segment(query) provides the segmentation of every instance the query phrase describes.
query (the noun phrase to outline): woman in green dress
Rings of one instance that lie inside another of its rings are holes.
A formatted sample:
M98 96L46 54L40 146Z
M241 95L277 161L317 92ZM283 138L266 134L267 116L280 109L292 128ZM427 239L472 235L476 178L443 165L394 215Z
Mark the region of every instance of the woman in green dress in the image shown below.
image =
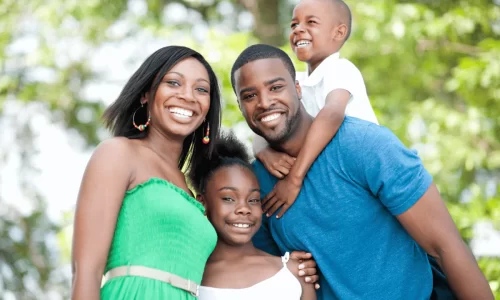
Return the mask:
M149 57L130 78L117 99L104 113L105 124L112 130L114 137L101 143L94 152L85 171L80 188L75 216L72 255L73 282L72 299L94 300L99 299L171 299L175 300L194 299L208 257L215 247L217 236L212 226L204 215L204 207L192 197L181 169L188 169L193 162L210 155L220 126L220 94L216 77L212 69L203 57L194 50L179 46L169 46L158 50ZM105 283L101 287L104 273Z

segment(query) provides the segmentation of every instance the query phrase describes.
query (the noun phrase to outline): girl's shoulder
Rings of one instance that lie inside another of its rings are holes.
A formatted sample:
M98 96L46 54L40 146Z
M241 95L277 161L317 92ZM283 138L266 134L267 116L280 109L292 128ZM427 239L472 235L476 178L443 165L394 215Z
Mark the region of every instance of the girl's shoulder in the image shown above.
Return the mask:
M268 264L270 264L278 267L280 266L282 267L283 266L282 257L269 254L269 253L262 251L261 252L259 256L256 256L256 259L258 259L262 261L264 261Z
M264 252L263 259L267 260L268 265L273 265L276 269L280 269L284 267L288 268L292 274L299 278L298 271L299 273L299 268L298 268L301 262L297 260L293 259L291 259L290 254L291 253L287 252L282 256L276 256L265 253Z
M300 263L298 260L292 259L290 258L290 254L291 253L287 252L281 257L280 256L280 260L284 266L286 266L290 271L290 272L298 278L299 277L298 272L299 271L298 267Z

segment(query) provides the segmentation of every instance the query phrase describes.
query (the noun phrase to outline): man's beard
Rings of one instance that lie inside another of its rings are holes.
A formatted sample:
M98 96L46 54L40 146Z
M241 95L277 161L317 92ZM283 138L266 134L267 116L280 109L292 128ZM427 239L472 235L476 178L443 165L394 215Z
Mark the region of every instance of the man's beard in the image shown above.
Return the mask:
M297 109L296 113L287 120L285 126L282 131L272 136L267 136L259 129L257 127L253 128L254 133L264 138L272 148L280 148L280 146L291 139L296 133L300 123L300 111L301 110Z

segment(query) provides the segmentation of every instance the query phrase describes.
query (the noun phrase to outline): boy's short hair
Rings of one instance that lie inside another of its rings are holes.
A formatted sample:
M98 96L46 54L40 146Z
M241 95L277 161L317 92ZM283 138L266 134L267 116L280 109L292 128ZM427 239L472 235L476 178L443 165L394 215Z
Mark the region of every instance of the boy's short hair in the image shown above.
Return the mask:
M296 72L292 61L288 55L282 50L273 46L268 45L264 44L255 44L245 49L238 57L234 63L232 67L231 74L231 83L234 91L236 94L235 88L235 84L234 73L239 69L248 63L258 60L263 59L277 58L281 60L287 69L291 76L294 81L296 77Z
M348 27L346 35L344 42L348 40L351 34L352 22L352 14L350 9L348 5L342 0L331 0L336 7L340 9L340 15L344 17L347 27Z

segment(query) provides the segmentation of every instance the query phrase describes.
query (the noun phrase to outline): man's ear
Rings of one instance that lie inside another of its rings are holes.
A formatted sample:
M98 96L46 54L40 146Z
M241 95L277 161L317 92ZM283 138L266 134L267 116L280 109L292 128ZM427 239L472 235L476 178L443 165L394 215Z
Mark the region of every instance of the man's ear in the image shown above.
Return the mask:
M296 90L299 100L303 99L302 98L302 96L300 84L298 80L295 81L295 86Z

